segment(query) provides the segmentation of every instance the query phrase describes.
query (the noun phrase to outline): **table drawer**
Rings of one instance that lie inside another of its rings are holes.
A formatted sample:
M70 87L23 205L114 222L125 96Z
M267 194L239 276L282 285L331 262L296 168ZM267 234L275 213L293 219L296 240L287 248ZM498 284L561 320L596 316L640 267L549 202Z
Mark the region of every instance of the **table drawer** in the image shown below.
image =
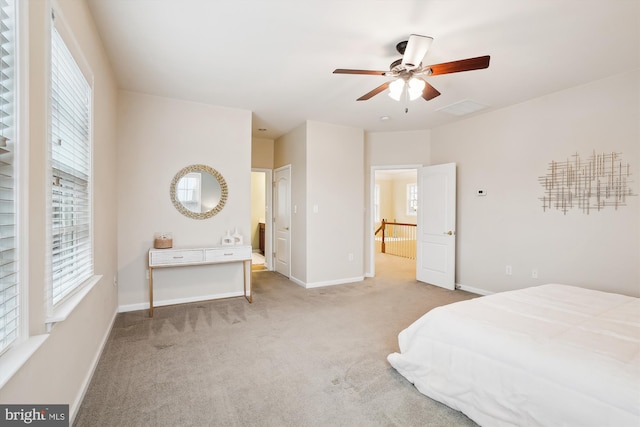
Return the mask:
M246 260L251 258L251 246L243 246L241 247L215 248L207 249L205 251L205 256L206 262L222 262L231 261Z
M175 265L193 263L201 263L205 261L203 250L199 249L189 250L167 250L151 251L149 255L149 265L153 267L161 265Z

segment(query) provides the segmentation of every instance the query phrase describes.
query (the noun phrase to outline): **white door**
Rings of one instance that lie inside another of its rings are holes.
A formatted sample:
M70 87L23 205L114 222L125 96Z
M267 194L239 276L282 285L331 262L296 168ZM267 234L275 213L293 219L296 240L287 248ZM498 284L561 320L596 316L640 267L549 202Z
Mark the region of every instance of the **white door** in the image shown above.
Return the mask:
M455 290L455 232L456 210L456 163L445 164L420 168L418 172L418 207L416 276L417 280L452 290Z
M275 271L287 277L290 277L290 226L291 220L290 197L290 177L291 175L290 166L286 166L275 170L274 178L273 206L274 216L273 220L274 226L274 245L273 243Z

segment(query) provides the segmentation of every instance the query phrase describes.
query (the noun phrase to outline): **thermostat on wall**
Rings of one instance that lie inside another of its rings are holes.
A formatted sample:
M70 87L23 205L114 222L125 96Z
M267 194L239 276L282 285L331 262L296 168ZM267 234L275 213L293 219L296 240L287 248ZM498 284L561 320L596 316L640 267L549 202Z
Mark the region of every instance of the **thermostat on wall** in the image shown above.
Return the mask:
M478 189L477 192L477 196L486 196L487 193L486 190L482 189Z

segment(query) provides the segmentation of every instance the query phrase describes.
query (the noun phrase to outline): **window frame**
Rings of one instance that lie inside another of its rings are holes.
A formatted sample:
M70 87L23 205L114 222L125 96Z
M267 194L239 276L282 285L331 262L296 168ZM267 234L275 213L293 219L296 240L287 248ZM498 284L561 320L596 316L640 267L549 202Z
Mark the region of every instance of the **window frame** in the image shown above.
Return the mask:
M407 215L412 216L417 216L418 202L418 192L417 183L410 183L406 185L406 211Z
M54 0L51 12L49 50L50 54L49 67L48 110L47 175L48 179L47 192L47 259L46 310L46 319L47 331L55 323L65 319L103 276L95 274L94 221L94 215L93 136L94 92L93 74L77 42L61 14L58 10ZM54 174L52 146L53 142L52 128L53 124L53 110L52 99L53 83L52 79L53 71L53 45L54 30L58 33L61 40L87 85L89 91L87 104L88 112L87 132L88 166L89 175L87 188L89 217L88 221L89 258L91 265L90 274L80 281L58 301L54 302L53 285L53 201Z
M18 84L20 68L17 63L21 60L18 50L18 38L19 24L18 3L14 0L2 0L1 8L7 11L6 20L8 36L6 43L1 45L8 48L5 62L0 53L0 60L8 65L6 69L0 64L2 74L7 76L8 92L4 91L4 78L0 77L1 95L0 105L2 109L0 120L3 145L2 156L9 156L8 162L3 162L11 171L10 181L12 202L11 212L13 216L10 235L6 235L2 232L3 240L7 237L13 241L6 249L14 255L8 263L2 262L2 276L6 266L10 265L9 269L14 279L7 281L12 283L2 293L2 313L6 308L4 299L9 295L14 302L9 311L15 313L10 317L5 312L2 316L2 322L6 325L7 319L15 325L10 334L6 334L3 327L3 333L0 337L0 355L4 354L25 339L26 325L26 306L23 295L27 295L24 285L24 274L22 261L24 252L22 238L25 234L22 227L23 201L19 188L23 180L23 163L19 141L20 116L18 113L20 88ZM4 116L6 105L8 113Z

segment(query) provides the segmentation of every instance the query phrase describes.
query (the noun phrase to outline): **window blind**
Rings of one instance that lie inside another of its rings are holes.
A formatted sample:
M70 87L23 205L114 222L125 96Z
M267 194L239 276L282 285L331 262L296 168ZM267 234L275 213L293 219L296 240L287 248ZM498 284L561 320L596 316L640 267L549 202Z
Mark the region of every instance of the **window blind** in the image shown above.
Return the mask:
M68 296L93 274L91 191L90 103L91 97L91 88L59 33L53 24L51 40L51 130L51 198L50 202L51 228L51 269L52 279L51 298L54 306Z
M15 43L14 28L14 1L0 0L0 354L18 339L20 314L17 249L17 220L15 151L14 128L15 117L14 100L15 91L14 76Z

